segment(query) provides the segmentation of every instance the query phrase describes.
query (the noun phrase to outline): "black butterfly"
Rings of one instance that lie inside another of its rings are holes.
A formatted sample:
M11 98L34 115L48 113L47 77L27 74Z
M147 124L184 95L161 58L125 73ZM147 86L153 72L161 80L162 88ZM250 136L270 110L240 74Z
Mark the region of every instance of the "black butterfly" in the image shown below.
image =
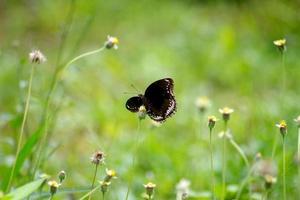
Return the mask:
M126 107L129 111L134 112L138 112L141 106L145 106L148 115L152 119L158 122L163 122L169 117L173 115L176 111L176 101L173 93L174 83L171 78L163 78L165 79L158 80L149 85L145 91L144 95L140 94L136 96L129 98L126 103Z

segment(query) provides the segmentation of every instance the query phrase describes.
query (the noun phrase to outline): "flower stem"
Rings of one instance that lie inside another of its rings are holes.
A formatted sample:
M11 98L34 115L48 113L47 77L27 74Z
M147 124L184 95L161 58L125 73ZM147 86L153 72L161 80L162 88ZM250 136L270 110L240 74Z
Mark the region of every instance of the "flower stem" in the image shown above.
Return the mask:
M213 157L213 153L212 138L212 130L210 127L209 140L209 147L210 153L211 169L211 185L212 199L214 200L215 198L215 188L214 173Z
M94 187L95 182L97 174L98 167L98 163L97 165L96 163L95 170L94 174L91 188L93 189ZM92 195L93 194L90 194L89 199L90 200Z
M255 167L255 165L254 163L250 169L249 169L247 174L243 181L242 182L239 189L237 193L237 195L235 199L238 200L239 200L245 186L249 181L249 180L251 176L254 171ZM251 196L251 191L249 191L249 195Z
M98 185L98 186L94 188L86 194L79 199L79 200L83 200L88 197L96 191L101 187L101 184Z
M137 134L135 143L134 152L131 165L131 169L133 169L135 165L136 160L137 152L139 145L140 141L141 142L139 138L140 134L139 131L140 133L141 119L139 119L138 124L137 131L136 135ZM130 176L129 184L127 190L125 199L128 200L131 186L132 184L132 176Z
M44 114L45 112L44 119L44 124L45 130L39 145L37 153L37 160L34 169L33 173L33 177L34 177L40 165L41 158L43 155L46 148L46 147L45 143L48 136L48 122L50 117L49 114L50 105L53 95L54 92L58 83L62 78L63 73L71 64L80 59L90 55L95 54L104 50L105 49L105 45L104 44L101 48L85 53L82 54L72 59L56 71L46 100L45 109Z
M224 127L223 144L223 150L222 154L223 152L222 159L222 195L221 199L224 200L226 195L226 142L227 126L227 121L224 121Z
M24 132L27 116L28 114L30 101L32 88L32 83L35 69L35 65L33 64L32 63L31 69L28 86L26 102L25 103L24 113L22 122L19 136L18 141L17 147L16 154L14 162L10 175L7 187L6 188L7 193L10 188L15 174L15 170L17 162L21 148Z
M282 177L283 175L282 179L283 178L282 182L283 180L283 200L286 200L286 162L285 164L286 160L285 162L286 157L286 153L285 142L285 138L283 135L283 164L282 162L283 166L283 172Z
M230 142L233 146L238 152L243 159L248 169L250 165L249 166L249 162L244 152L240 146L235 142L233 138L230 138L229 140Z

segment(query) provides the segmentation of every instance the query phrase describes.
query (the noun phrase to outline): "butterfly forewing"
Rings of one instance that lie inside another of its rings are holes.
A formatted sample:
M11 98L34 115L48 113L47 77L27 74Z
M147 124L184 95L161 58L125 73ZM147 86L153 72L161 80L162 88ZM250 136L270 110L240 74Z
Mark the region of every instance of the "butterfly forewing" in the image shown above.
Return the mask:
M173 86L174 88L173 80L170 78L166 78L154 82L154 83L150 84L148 88L146 89L144 97L144 100L148 115L154 120L157 121L163 121L170 116L175 113L176 109L176 101L173 92Z

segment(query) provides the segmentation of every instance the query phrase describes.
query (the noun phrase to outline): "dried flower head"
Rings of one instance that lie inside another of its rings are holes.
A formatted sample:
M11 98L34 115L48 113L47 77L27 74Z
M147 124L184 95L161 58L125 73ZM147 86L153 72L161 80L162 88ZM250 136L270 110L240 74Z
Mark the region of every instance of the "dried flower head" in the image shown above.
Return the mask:
M219 111L222 115L224 121L227 122L230 118L231 113L235 112L234 111L234 110L228 107L224 107L224 108L219 109Z
M117 179L115 170L112 170L106 169L106 177L104 178L104 182L110 182L112 178L113 179L114 178L115 179L116 177Z
M254 166L254 173L256 176L265 177L267 175L271 175L275 177L277 176L277 166L275 162L271 160L262 159L258 161L257 161Z
M152 195L153 197L154 190L156 186L157 185L151 182L146 183L148 184L144 184L144 188L146 189L146 193L151 200Z
M102 151L96 151L91 158L91 162L96 165L102 164L104 163L105 155Z
M60 184L53 180L49 181L48 180L48 184L50 189L50 193L52 196L56 193L58 188L59 188Z
M118 46L119 42L118 38L114 37L108 35L107 37L107 41L105 43L105 47L108 49L115 48L113 49L118 49Z
M140 120L146 119L145 118L147 114L147 110L146 110L145 106L141 106L139 107L138 116Z
M287 133L287 125L285 121L286 120L281 120L280 123L276 124L276 125L279 129L282 136L284 137Z
M64 172L63 170L59 172L58 177L60 181L60 183L62 183L66 177L66 175L65 170Z
M33 50L33 51L29 53L29 58L31 63L36 63L38 64L46 62L46 58L42 53L40 50Z
M294 120L298 126L299 129L300 127L300 115L295 119Z
M266 189L270 189L277 181L277 178L271 175L268 174L264 176L265 186Z
M281 39L273 41L273 44L278 48L281 53L286 50L286 39Z
M216 121L218 121L218 119L214 116L209 116L208 119L208 127L211 129L213 129L215 125Z
M211 102L208 97L204 96L200 96L202 97L198 97L195 102L195 104L198 109L201 113L203 113L211 106Z

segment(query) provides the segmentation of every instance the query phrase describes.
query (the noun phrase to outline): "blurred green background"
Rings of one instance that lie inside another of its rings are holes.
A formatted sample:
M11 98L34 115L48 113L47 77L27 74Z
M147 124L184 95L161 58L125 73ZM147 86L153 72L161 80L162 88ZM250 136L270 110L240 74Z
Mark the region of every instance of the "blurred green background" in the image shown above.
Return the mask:
M60 189L89 187L93 176L94 167L90 162L90 158L94 151L100 149L106 153L106 165L101 167L97 179L103 179L105 168L114 168L118 174L118 179L114 180L108 194L108 199L123 199L131 176L133 181L130 199L140 199L144 189L142 184L151 181L157 184L155 199L176 199L176 184L183 178L191 180L191 189L196 192L210 191L210 173L208 143L208 130L206 126L206 115L215 115L221 119L218 109L225 106L231 107L235 110L229 123L234 138L244 151L251 162L257 152L261 152L264 158L271 158L273 140L280 135L275 124L282 119L286 119L289 126L287 140L287 173L288 199L297 199L300 191L299 184L298 166L294 159L297 151L297 127L293 120L300 112L299 96L300 12L300 1L262 1L256 0L246 1L232 0L228 1L166 0L159 1L133 0L112 1L84 0L65 1L53 0L0 0L0 134L0 183L3 185L7 173L13 162L16 149L16 145L23 113L30 67L28 55L32 49L38 48L47 56L47 63L37 66L33 82L33 89L24 141L39 127L46 98L56 67L77 55L101 47L109 34L120 39L119 50L107 50L78 61L68 68L55 91L51 109L53 119L47 144L47 156L40 169L40 173L46 173L54 177L61 170L66 170L67 180ZM127 99L132 96L123 92L137 92L131 87L132 83L142 92L151 82L165 77L172 77L175 82L175 93L178 106L178 112L159 127L153 128L149 119L142 121L141 130L137 133L138 120L136 115L127 111L124 105ZM227 185L239 185L247 173L247 169L238 153L228 144ZM223 128L222 121L218 121L213 137L217 185L219 190L221 186L221 141L217 135ZM282 93L282 76L281 55L272 42L281 38L287 38L287 50L285 54L286 78L286 88ZM274 161L278 168L278 180L272 193L274 199L281 199L281 140L279 140ZM30 161L36 156L34 150L15 180L13 186L21 185L29 180ZM198 96L207 96L213 104L202 117L194 103ZM138 148L136 165L132 169L131 162L138 134L141 142ZM56 199L66 199L68 195L57 195ZM76 193L75 200L84 194ZM100 192L93 197L98 200Z

